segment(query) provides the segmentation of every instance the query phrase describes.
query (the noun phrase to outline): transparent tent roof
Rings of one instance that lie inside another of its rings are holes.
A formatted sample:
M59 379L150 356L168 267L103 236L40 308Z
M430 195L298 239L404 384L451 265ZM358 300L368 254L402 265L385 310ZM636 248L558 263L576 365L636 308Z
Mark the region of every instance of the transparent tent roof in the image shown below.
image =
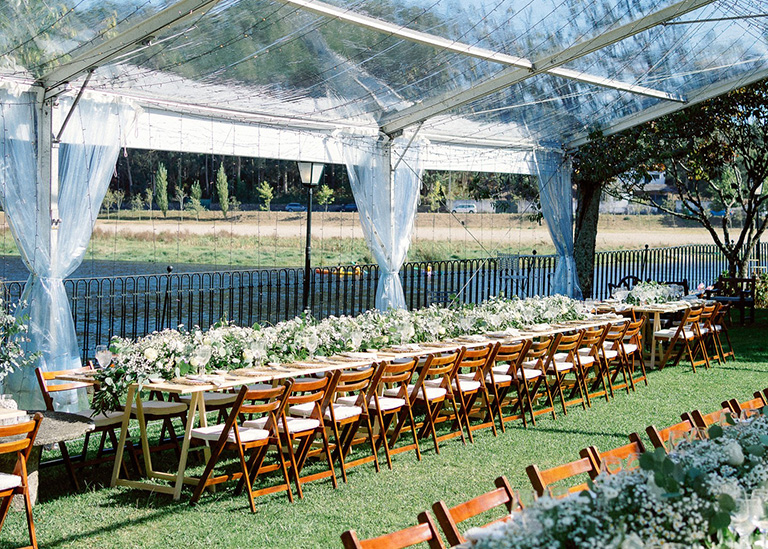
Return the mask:
M368 0L281 0L16 0L0 4L0 79L37 82L49 89L68 81L76 90L87 70L96 69L87 87L161 105L166 111L207 113L216 118L248 119L252 114L268 117L272 124L325 130L359 128L394 133L423 124L420 132L432 139L506 147L577 143L591 127L611 128L638 122L651 113L674 109L768 75L768 4L758 0L709 1L705 0Z

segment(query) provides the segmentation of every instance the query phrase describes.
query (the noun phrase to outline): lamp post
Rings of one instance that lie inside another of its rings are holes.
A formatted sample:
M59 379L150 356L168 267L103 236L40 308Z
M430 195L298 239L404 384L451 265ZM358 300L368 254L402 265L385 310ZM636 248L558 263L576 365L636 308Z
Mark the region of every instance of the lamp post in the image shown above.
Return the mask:
M303 293L303 310L307 311L309 307L309 294L311 282L311 229L312 215L313 189L318 186L324 167L323 163L297 162L302 184L308 190L307 207L307 215L306 238L305 259Z

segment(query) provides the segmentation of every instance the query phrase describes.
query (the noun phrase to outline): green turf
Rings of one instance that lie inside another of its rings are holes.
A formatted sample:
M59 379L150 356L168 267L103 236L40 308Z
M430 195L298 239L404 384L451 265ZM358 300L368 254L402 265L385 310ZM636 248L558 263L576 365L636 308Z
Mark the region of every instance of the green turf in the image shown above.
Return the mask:
M190 492L186 489L180 502L173 502L169 496L150 494L134 490L105 488L101 485L110 474L105 465L94 474L97 482L78 494L72 494L61 471L47 469L42 472L41 502L33 509L41 547L340 547L339 534L349 528L356 528L362 537L370 537L414 524L418 513L440 498L453 505L492 488L494 477L504 473L515 488L530 489L524 468L531 463L546 467L576 459L581 448L593 444L604 450L627 442L627 434L634 431L642 432L649 423L663 426L679 421L679 413L697 408L705 412L713 411L726 398L748 399L754 390L768 387L768 342L764 336L768 321L768 314L761 313L753 326L731 329L739 360L693 374L688 364L649 373L649 386L629 395L622 391L609 403L597 399L590 410L571 408L566 418L559 414L556 422L542 415L535 428L510 423L506 433L495 438L489 429L476 432L475 443L464 446L458 438L443 443L439 456L425 443L423 460L419 463L411 451L394 457L394 470L375 473L372 463L349 470L349 483L334 490L328 480L307 484L304 499L291 505L283 493L257 498L257 513L250 514L245 496L233 497L231 487L204 496L195 508L188 504ZM23 513L12 512L0 533L1 548L26 544Z

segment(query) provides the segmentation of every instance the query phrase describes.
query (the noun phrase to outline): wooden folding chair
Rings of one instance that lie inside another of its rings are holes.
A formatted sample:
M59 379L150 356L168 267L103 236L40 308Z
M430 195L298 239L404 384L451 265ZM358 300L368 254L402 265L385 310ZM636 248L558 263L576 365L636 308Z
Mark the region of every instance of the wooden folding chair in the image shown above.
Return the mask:
M695 410L681 414L681 418L684 422L688 421L696 427L696 428L705 430L715 424L719 424L724 422L726 416L732 416L732 412L730 408L725 406L721 409L707 414L702 414L699 410Z
M525 402L529 403L532 418L533 420L532 408L530 404L527 382L518 372L532 342L529 339L509 344L496 343L486 381L492 395L493 401L489 413L491 421L494 412L498 415L502 432L505 432L505 423L517 419L522 418L525 428L527 424L525 409ZM505 416L502 410L506 404L513 406L512 411L519 410L519 415L512 414ZM508 396L513 387L516 393L514 398Z
M553 419L556 419L556 415L553 396L545 374L545 363L549 358L550 350L554 345L555 338L551 336L543 336L537 341L532 341L525 355L517 372L517 377L520 381L528 404L532 422L535 427L535 416L551 412ZM534 405L542 395L546 395L547 405L539 410L534 410ZM533 382L532 387L528 382Z
M702 312L699 319L699 332L701 335L702 345L708 356L710 363L716 359L721 365L724 361L717 343L716 333L713 322L721 305L715 301L706 305L702 308Z
M460 415L454 393L452 381L464 350L463 348L458 351L440 355L433 354L427 355L418 378L414 384L407 387L411 406L422 406L425 410L425 421L416 424L419 429L418 436L423 438L431 434L436 452L439 454L439 442L457 436L461 436L462 442L466 444ZM458 421L458 428L441 436L437 435L436 426L440 423L454 420ZM452 405L453 409L450 413L441 414L447 399ZM397 435L407 418L402 414L395 429ZM388 389L384 391L384 396L397 396L401 391L394 389ZM430 379L436 380L434 382L426 383Z
M621 347L626 333L629 326L633 321L629 320L627 321L618 321L610 326L607 332L602 346L599 351L600 358L604 372L608 380L609 391L614 397L614 391L623 388L629 393L631 383L628 377L628 368ZM620 373L623 378L623 384L617 384L616 382Z
M465 348L453 378L452 389L455 393L460 414L466 426L470 442L474 442L472 431L483 428L491 427L495 437L497 434L495 420L491 411L491 399L488 389L490 368L493 364L493 355L496 349L495 344L489 344L484 346L470 349ZM473 412L480 415L482 422L473 426L469 419ZM475 404L480 396L482 404L475 408ZM485 421L486 417L490 417L490 421Z
M246 385L241 388L224 423L203 427L193 428L191 432L192 440L199 440L213 445L204 472L198 481L190 502L196 504L206 487L233 480L239 480L236 490L237 494L245 487L248 497L251 511L256 512L254 496L286 490L289 500L293 502L290 480L278 429L278 423L285 420L284 412L293 383L292 380L287 380L285 385L259 389L249 389ZM224 452L232 449L238 453L240 470L234 473L212 476L214 468ZM279 465L284 477L284 484L258 490L253 490L253 483L259 474L276 469ZM263 467L264 460L270 447L276 448L278 465L274 467ZM242 427L238 425L238 418L246 415L250 416L253 422L257 421L261 427ZM290 456L293 447L287 447Z
M547 377L554 379L550 390L555 389L560 396L563 412L567 416L567 405L581 404L586 410L586 400L584 388L584 377L578 361L575 357L583 336L583 332L579 331L572 334L557 334L544 365L544 371ZM573 374L574 378L572 385L568 385L566 377L569 374ZM565 389L570 389L569 400L565 398ZM577 392L581 396L577 399L573 398Z
M32 513L32 504L29 492L29 487L27 473L27 463L32 447L43 417L42 413L36 413L31 421L4 426L0 426L0 441L12 436L17 440L4 441L0 442L0 454L16 454L16 461L12 474L0 473L0 496L3 500L0 510L0 530L1 530L10 508L14 495L21 495L24 501L28 530L32 548L36 549L38 547ZM19 440L20 435L26 435Z
M574 486L566 487L567 493L557 496L552 491L552 485L557 482L568 480L586 474L595 474L599 469L591 455L587 455L577 460L542 471L535 465L528 466L526 470L532 486L539 497L543 497L546 491L553 497L562 497L568 494L588 490L588 483L584 482Z
M61 454L61 460L46 461L44 465L52 465L58 463L63 463L71 484L75 490L80 490L80 484L76 471L82 468L114 460L114 452L118 445L118 437L116 431L121 426L124 412L120 410L97 414L91 407L77 412L95 423L95 427L93 431L86 433L81 454L71 456L65 442L61 441L58 444ZM70 382L56 381L57 376L92 371L93 367L89 365L83 368L47 372L37 367L35 372L47 411L56 411L55 395L68 391L74 391L94 386L93 383ZM92 433L100 433L101 437L96 456L87 460L90 438ZM135 450L128 436L127 444L133 465L139 472L139 465ZM126 478L130 478L126 464L123 461L122 470ZM108 438L112 447L106 448L106 442Z
M319 378L304 378L294 380L287 398L289 415L292 406L311 404L312 410L309 416L298 416L284 415L284 419L278 422L278 430L285 446L290 448L289 455L298 495L303 498L302 483L318 479L330 477L334 488L338 488L325 421L325 413L340 375L338 371ZM313 443L317 436L321 437L322 449L318 452L324 452L329 470L302 477L301 473L310 455ZM243 421L242 427L264 429L269 418L261 418Z
M661 355L663 357L658 369L662 369L674 355L672 366L678 365L685 352L695 373L697 365L705 364L709 369L709 361L702 340L699 325L699 321L702 310L701 308L691 308L685 312L679 325L660 330L654 333L654 338L660 346L666 341L668 346L666 352ZM695 358L700 352L704 357L698 362ZM675 355L676 347L680 347Z
M467 542L458 527L460 523L474 517L501 506L505 507L506 514L485 524L486 525L509 520L511 513L523 509L518 496L514 493L505 477L500 475L495 481L496 489L449 508L442 500L437 502L432 505L433 512L451 548Z
M687 433L691 431L696 427L690 419L685 419L681 422L661 430L656 429L656 427L652 425L646 428L646 432L652 443L655 448L664 448L668 453L670 449L667 444L673 432L680 432Z
M431 549L446 549L442 541L432 518L425 511L418 515L419 524L408 528L366 540L360 540L354 530L345 531L341 536L344 549L404 549L422 543L427 543Z
M585 395L587 399L587 404L591 407L591 398L595 397L604 396L607 402L609 398L609 389L605 379L606 377L600 354L611 325L607 325L583 329L582 339L579 348L574 356L580 366L584 376Z
M633 391L635 390L635 383L642 381L648 385L645 365L643 355L642 332L643 326L646 321L646 317L642 317L638 320L629 322L626 327L623 338L619 343L620 352L623 362L622 367L626 373ZM639 364L639 375L635 375L638 371Z
M729 356L735 360L735 352L729 336L728 326L729 322L731 305L727 303L719 303L719 307L712 320L712 326L714 339L720 355L725 362ZM728 345L728 350L726 351L723 346L723 335Z
M334 455L339 461L344 482L347 482L347 468L373 460L377 473L380 469L375 443L373 439L373 429L369 411L369 406L372 395L369 391L370 386L376 387L383 371L380 366L372 366L360 369L341 371L339 378L334 390L334 400L327 408L325 414L325 421L330 423L335 437ZM369 441L371 448L371 459L364 459L347 462L346 458L354 444L361 444ZM292 414L308 417L311 413L311 406L305 405L292 406ZM367 429L365 437L355 437L363 423Z
M616 459L625 461L634 456L638 458L645 452L645 447L637 433L631 433L629 436L630 443L605 452L600 452L596 446L591 446L580 451L580 457L591 457L597 468L589 472L591 478L595 479L602 469L603 460L610 459ZM636 469L639 465L639 460L637 466L630 469ZM622 469L627 470L623 466Z
M370 387L369 392L372 398L368 402L370 413L374 414L374 437L375 450L377 454L380 447L384 447L388 468L392 469L391 455L412 449L416 452L417 459L421 461L421 454L418 439L417 430L410 399L409 385L419 361L417 357L382 363L382 371L379 383ZM413 439L413 444L394 448L401 429L407 419L409 423ZM391 434L391 439L388 433L394 419L398 417L402 420ZM378 425L378 433L375 432Z
M740 417L746 410L762 410L766 405L766 398L760 393L758 392L754 394L754 398L740 403L736 398L721 402L722 406L731 410L735 417Z

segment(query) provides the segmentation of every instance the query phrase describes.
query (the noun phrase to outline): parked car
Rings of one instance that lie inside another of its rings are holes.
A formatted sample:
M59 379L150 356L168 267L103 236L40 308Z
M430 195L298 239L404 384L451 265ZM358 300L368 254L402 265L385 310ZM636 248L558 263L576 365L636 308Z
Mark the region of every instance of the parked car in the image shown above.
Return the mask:
M350 204L345 204L343 207L343 211L346 212L357 212L358 208L356 204L354 203L348 203Z
M477 213L477 205L474 203L461 203L459 204L454 204L452 209L452 213Z
M306 211L306 206L303 205L299 203L288 203L285 207L285 211L288 212L302 212Z

